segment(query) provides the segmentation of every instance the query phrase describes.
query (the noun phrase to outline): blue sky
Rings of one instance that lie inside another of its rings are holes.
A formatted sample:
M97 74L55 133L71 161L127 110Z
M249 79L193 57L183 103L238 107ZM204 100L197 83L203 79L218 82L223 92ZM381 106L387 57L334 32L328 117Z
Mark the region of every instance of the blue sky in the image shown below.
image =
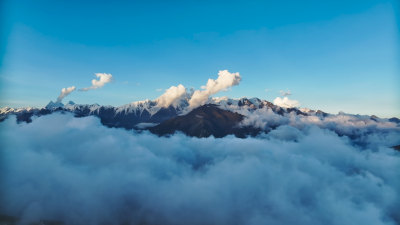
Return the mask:
M106 2L98 1L34 1L4 0L1 7L2 39L0 81L0 107L43 106L58 96L62 88L74 85L78 88L89 87L95 73L111 73L115 80L100 89L84 92L75 91L63 101L73 100L77 103L96 103L116 106L139 100L156 98L163 93L156 90L180 84L198 89L207 82L208 78L217 78L218 71L224 69L242 74L242 82L228 91L216 95L234 97L257 97L271 101L278 96L280 90L289 90L294 94L289 97L298 100L301 106L336 113L340 111L363 114L373 114L384 117L400 116L399 35L399 5L394 1L375 0L353 1L168 1L119 1Z

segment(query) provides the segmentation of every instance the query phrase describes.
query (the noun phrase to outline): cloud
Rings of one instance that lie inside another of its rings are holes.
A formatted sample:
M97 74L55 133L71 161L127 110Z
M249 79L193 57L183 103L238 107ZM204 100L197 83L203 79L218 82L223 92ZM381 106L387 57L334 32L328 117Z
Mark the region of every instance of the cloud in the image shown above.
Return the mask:
M222 70L218 72L218 76L217 80L209 79L206 85L201 87L204 90L195 90L189 102L190 109L191 108L195 108L204 104L205 104L210 96L226 89L233 86L238 85L241 80L240 74L238 73L231 73L227 71L229 70Z
M239 139L231 136L219 139L211 138L192 138L181 135L174 135L169 138L160 138L145 132L135 133L123 129L107 128L101 125L99 119L93 117L77 118L68 113L51 115L34 118L32 123L17 124L14 117L0 123L1 150L2 196L1 213L19 218L22 225L41 220L57 220L69 224L242 224L361 224L396 224L400 219L400 181L397 176L400 166L400 155L391 149L381 146L375 150L354 145L345 137L341 137L330 131L311 126L304 130L289 126L282 127L259 138ZM383 143L379 135L372 142Z
M174 104L178 103L179 100L186 95L186 88L181 84L177 85L179 86L172 86L168 89L160 97L156 99L157 103L158 106L167 108L168 107L172 104Z
M290 96L291 95L291 91L289 90L285 91L281 90L280 91L281 96L285 96L283 97Z
M72 87L62 88L60 95L58 97L56 102L59 103L68 95L72 92L76 90L76 87L74 86L70 86Z
M157 88L156 91L159 92L163 91L163 89L161 88Z
M81 91L86 91L95 89L103 87L106 83L108 83L112 81L112 76L111 74L103 73L95 73L95 75L98 79L99 80L93 79L92 82L92 86L85 88L78 89Z
M333 131L338 135L349 138L352 144L373 149L377 149L381 146L391 147L400 143L400 125L387 119L373 118L369 116L355 115L340 113L336 115L329 114L324 116L314 111L309 111L307 115L297 114L296 111L288 112L281 109L274 109L279 111L275 112L270 108L265 107L255 109L251 107L242 106L238 107L233 104L224 104L220 106L224 109L238 113L245 116L239 125L243 127L249 126L259 128L263 131L273 133L280 129L281 127L290 126L303 132L306 132L313 127L318 127L321 129Z
M257 128L260 128L265 131L268 131L272 129L281 125L285 125L289 123L289 118L280 115L273 112L271 108L267 108L266 107L252 111L248 111L247 109L241 108L243 109L233 110L236 112L245 116L243 120L240 125L245 126L249 126Z
M290 108L299 107L300 105L300 103L296 100L292 100L287 97L282 97L284 98L278 97L274 99L273 103L278 106L286 108Z
M148 123L142 122L144 123L139 123L134 126L138 129L145 129L151 127L153 127L159 124L160 123Z

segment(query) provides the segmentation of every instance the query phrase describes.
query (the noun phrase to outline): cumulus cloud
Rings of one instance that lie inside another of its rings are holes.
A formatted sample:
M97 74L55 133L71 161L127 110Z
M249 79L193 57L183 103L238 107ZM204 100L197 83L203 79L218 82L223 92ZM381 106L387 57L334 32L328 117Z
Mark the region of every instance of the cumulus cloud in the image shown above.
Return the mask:
M62 88L60 95L58 97L56 102L58 103L62 102L63 99L72 92L76 90L76 87L74 86L70 86L72 87Z
M168 89L160 97L156 99L157 103L158 106L167 108L168 107L172 104L174 104L178 103L180 99L186 95L186 88L181 84L177 85L179 86L172 86Z
M222 70L218 72L218 76L217 80L209 79L206 85L201 87L204 90L195 90L189 102L190 109L191 108L195 108L202 105L206 103L210 96L226 89L233 86L238 85L241 80L240 74L238 73L231 73L227 71L229 70Z
M299 107L300 105L300 103L296 100L289 99L288 97L282 97L284 98L278 97L274 99L273 103L276 105L281 106L279 107L290 108Z
M230 136L222 139L206 138L190 138L179 134L166 138L160 138L145 132L137 134L121 129L105 128L96 117L75 118L72 114L53 114L33 119L32 123L16 124L14 117L0 123L1 150L2 158L1 169L2 181L0 213L20 218L20 224L48 220L62 221L66 224L211 224L350 224L396 224L400 219L400 181L397 174L400 169L400 154L383 146L375 150L355 146L347 139L327 130L311 127L305 131L288 126L282 127L259 138L238 139Z
M95 73L95 75L98 79L99 80L93 79L92 82L92 86L85 88L78 89L81 91L86 91L95 89L103 87L106 83L108 83L112 81L112 76L111 74L103 73Z

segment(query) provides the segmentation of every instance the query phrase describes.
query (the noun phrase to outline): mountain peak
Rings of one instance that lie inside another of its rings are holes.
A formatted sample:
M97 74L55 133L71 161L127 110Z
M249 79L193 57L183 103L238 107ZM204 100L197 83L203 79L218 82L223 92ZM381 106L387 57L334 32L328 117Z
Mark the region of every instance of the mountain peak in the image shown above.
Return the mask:
M58 108L62 107L60 108L64 107L64 104L60 102L55 102L51 101L44 107L47 109L53 109Z

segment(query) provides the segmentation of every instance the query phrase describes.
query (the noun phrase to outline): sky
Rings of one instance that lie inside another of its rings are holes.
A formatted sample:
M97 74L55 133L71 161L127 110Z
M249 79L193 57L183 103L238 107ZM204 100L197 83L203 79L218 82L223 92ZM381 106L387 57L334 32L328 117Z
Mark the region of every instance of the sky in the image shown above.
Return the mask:
M90 87L96 73L112 74L114 80L100 88L88 91L75 91L63 100L84 104L94 103L117 106L144 99L156 99L167 88L181 84L188 88L199 89L209 78L216 79L220 70L241 73L241 84L215 96L244 97L256 97L271 101L280 95L281 90L292 92L291 98L300 102L300 106L335 113L342 111L349 113L375 115L382 117L400 116L399 17L399 4L394 0L334 1L111 1L38 1L2 0L1 4L0 107L44 106L51 100L55 101L63 88L74 86L81 88Z

